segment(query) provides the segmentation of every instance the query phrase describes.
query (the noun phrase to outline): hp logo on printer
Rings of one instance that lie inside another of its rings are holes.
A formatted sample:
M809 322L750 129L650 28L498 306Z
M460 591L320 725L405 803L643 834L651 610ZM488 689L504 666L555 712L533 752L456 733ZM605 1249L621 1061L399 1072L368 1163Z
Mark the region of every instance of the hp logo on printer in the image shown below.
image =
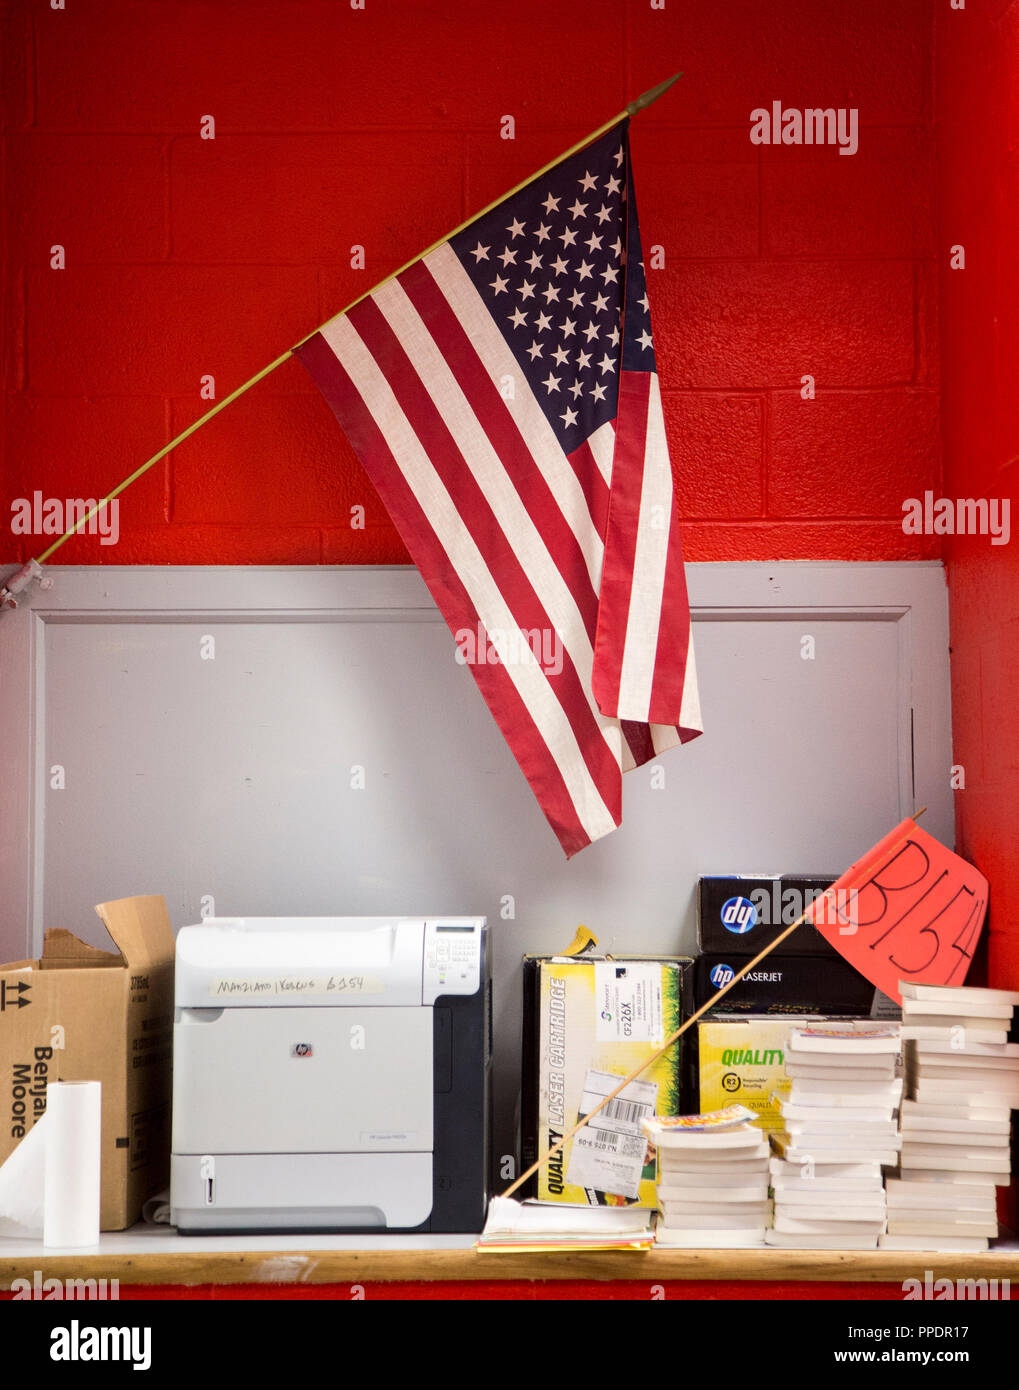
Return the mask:
M712 968L709 975L710 983L717 989L722 987L730 982L733 978L735 973L732 967L727 964L718 963Z
M309 1057L313 1055L313 1047L311 1043L307 1042L299 1042L294 1044L291 1049L291 1055L297 1057Z
M735 934L744 934L752 929L757 923L757 913L754 904L748 899L744 897L734 897L726 901L721 910L720 917L722 923L727 930Z

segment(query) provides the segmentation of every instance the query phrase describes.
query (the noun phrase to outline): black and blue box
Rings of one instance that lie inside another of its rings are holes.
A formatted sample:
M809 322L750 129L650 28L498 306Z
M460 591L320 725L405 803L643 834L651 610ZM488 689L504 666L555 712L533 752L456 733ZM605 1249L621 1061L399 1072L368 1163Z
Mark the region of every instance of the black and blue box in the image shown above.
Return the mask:
M744 959L756 955L792 924L836 879L836 875L775 874L706 876L700 878L698 896L698 942L702 953L728 955ZM804 922L781 944L780 951L786 956L808 956L841 959L838 952L810 922Z

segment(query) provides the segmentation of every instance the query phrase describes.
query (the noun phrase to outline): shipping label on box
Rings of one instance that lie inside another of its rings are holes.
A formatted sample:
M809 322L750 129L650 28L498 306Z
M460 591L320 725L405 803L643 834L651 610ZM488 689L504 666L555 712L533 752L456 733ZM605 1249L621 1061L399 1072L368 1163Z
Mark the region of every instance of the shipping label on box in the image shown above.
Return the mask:
M525 1085L534 1089L532 1148L544 1153L660 1046L682 1021L684 984L691 961L616 958L610 961L530 958L525 963L525 982L535 994L525 1012L525 1029L538 1033L525 1048ZM652 1064L539 1171L535 1193L541 1200L594 1205L656 1206L656 1154L640 1132L640 1120L651 1114L676 1114L680 1107L680 1044L676 1044Z
M0 966L0 1074L4 1079L5 1122L0 1130L0 1164L45 1113L48 1087L52 1081L99 1081L101 1085L101 1229L120 1230L138 1220L144 1200L169 1181L169 1108L173 1012L173 934L162 897L148 896L102 904L97 909L119 952L102 951L61 929L47 930L41 959Z

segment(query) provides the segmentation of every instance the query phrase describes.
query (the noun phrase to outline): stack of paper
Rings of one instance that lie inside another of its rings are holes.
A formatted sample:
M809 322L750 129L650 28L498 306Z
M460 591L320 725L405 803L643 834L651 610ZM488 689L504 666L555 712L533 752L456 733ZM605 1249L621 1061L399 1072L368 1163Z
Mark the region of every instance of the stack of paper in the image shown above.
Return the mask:
M701 1115L649 1118L642 1121L643 1132L658 1148L658 1200L661 1213L656 1229L656 1243L665 1246L695 1248L763 1246L766 1229L771 1225L771 1204L768 1194L768 1143L761 1130L752 1123L755 1113L740 1105Z
M895 1165L901 1143L895 1118L903 1083L895 1074L900 1045L898 1025L881 1027L848 1023L841 1026L818 1025L791 1029L785 1067L794 1080L788 1097L777 1098L785 1130L771 1138L776 1154L771 1166L775 1205L774 1229L767 1234L766 1244L790 1248L855 1249L875 1248L885 1228L886 1209L882 1165Z
M567 1249L646 1249L653 1243L649 1209L634 1207L579 1207L558 1203L531 1201L519 1203L511 1198L497 1197L491 1200L485 1228L476 1245L478 1251L551 1251Z
M902 1103L900 1173L888 1186L888 1229L880 1244L886 1248L958 1251L983 1251L998 1232L995 1188L1010 1183L1010 1110L1019 1107L1019 1046L1005 1041L1019 993L968 987L933 986L905 983L901 985L908 1099Z

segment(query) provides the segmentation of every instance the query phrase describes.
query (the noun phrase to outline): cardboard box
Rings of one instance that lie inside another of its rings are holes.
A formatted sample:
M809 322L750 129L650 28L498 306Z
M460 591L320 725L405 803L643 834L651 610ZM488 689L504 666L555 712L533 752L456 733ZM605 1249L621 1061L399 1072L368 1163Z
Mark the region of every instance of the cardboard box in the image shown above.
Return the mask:
M805 1013L852 1017L900 1017L901 1010L848 962L839 957L833 959L787 955L776 951L726 993L716 1006L722 1013ZM701 955L697 959L695 969L695 1003L698 1008L704 1004L745 965L745 958L730 953Z
M707 876L700 878L698 892L698 943L702 953L752 957L789 926L835 881L837 875L751 875ZM837 951L811 923L803 923L781 946L783 954L840 959Z
M787 1095L792 1082L785 1072L785 1056L790 1028L804 1024L806 1018L815 1016L746 1016L705 1020L698 1025L700 1092L699 1108L703 1111L717 1110L732 1104L742 1104L756 1113L760 1127L769 1132L782 1130L781 1117L771 1098L773 1093Z
M172 1048L174 938L163 898L145 895L95 907L119 951L109 952L90 946L64 929L46 930L42 958L0 966L0 1074L3 1078L4 1125L0 1131L0 1163L44 1112L49 1081L96 1080L102 1084L102 1141L101 1229L121 1230L139 1220L143 1201L169 1181L171 1052Z
M742 1104L757 1112L760 1127L769 1132L783 1129L781 1117L771 1098L773 1093L788 1095L792 1082L785 1069L790 1029L810 1024L829 1023L842 1027L847 1026L848 1016L795 1013L784 1015L727 1015L720 1013L707 1015L698 1026L698 1065L700 1081L699 1105L701 1110L709 1111L734 1104ZM863 1032L888 1026L878 1017L856 1017L853 1027ZM900 1056L896 1074L902 1074Z
M522 1158L525 1168L577 1122L590 1073L623 1079L645 1058L651 1056L692 1010L692 959L685 957L616 956L611 959L528 957L524 959ZM654 1106L646 1112L662 1115L682 1113L682 1061L687 1052L681 1040L640 1076L641 1089L627 1092L611 1105L620 1125L634 1121L634 1134L601 1134L598 1154L590 1142L577 1148L576 1160L612 1163L619 1158L640 1177L630 1193L569 1179L579 1137L539 1171L527 1191L543 1200L596 1205L656 1206L656 1158L640 1135L636 1106ZM581 1133L589 1142L594 1137L589 1128Z

